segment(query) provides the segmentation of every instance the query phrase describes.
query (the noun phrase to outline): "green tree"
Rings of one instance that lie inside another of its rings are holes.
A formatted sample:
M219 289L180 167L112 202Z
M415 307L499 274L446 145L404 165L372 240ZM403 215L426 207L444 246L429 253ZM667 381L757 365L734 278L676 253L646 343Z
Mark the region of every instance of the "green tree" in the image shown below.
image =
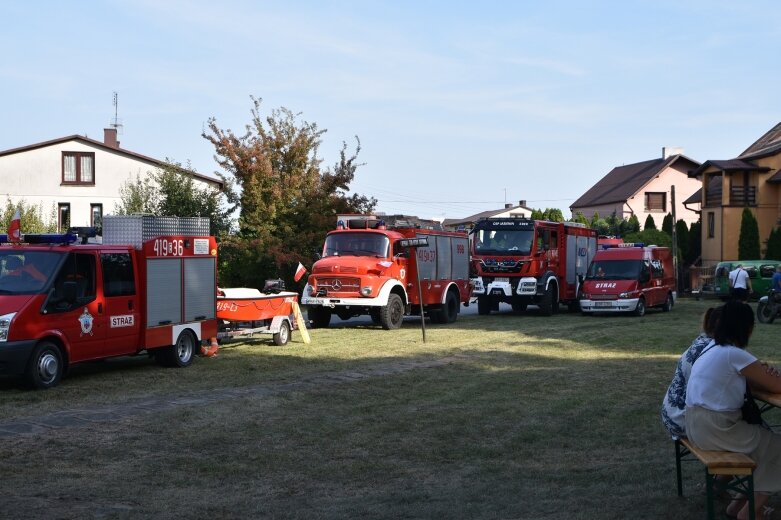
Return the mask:
M649 214L646 219L645 223L643 227L644 230L656 230L657 228L654 220L652 215L650 214Z
M590 223L590 227L594 229L597 229L597 223L599 222L600 218L599 213L595 211L591 218Z
M689 250L690 244L689 232L689 227L684 220L678 220L675 226L676 238L678 253L678 257L687 264L691 262Z
M590 221L585 217L581 211L577 211L575 215L574 214L571 220L573 222L584 224L584 225L588 226L590 225Z
M356 150L349 154L347 144L343 143L339 159L333 167L322 169L318 152L324 131L315 124L300 120L298 115L285 108L272 110L271 115L263 118L260 111L261 101L252 97L251 121L242 135L220 128L214 118L209 119L207 132L202 135L214 146L217 163L232 176L239 194L232 199L233 206L239 210L238 233L222 242L220 253L220 276L222 285L239 284L260 287L265 279L280 277L290 280L299 260L307 266L311 264L312 253L320 250L325 234L334 227L337 213L366 213L373 210L377 200L355 194L348 196L349 187L360 164L357 160L361 144L356 136Z
M689 234L689 241L688 256L687 262L691 264L700 264L699 260L701 256L701 222L699 221L690 225Z
M758 224L751 210L747 207L743 209L740 232L738 243L738 260L760 259L760 242Z
M44 212L42 203L34 204L30 204L21 198L17 203L13 203L8 197L2 212L2 219L3 233L7 230L16 211L18 210L20 214L20 225L22 234L53 233L57 231L57 226L56 209L52 208L48 218L44 218ZM66 228L70 223L65 223Z
M542 210L540 209L532 209L532 211L530 217L533 220L544 220L544 214Z
M777 227L770 231L769 237L767 241L767 246L766 250L765 259L776 260L781 260L781 228Z
M663 220L662 227L662 231L666 232L667 233L671 236L672 236L673 226L673 218L671 213L667 213L664 218Z
M543 214L543 219L554 222L564 222L563 214L561 210L557 208L546 208Z
M138 174L134 180L127 180L119 188L120 201L115 204L114 213L120 215L127 215L140 213L151 214L156 214L159 200L159 191L149 176L142 180Z
M670 236L662 231L654 229L646 229L636 233L631 233L623 237L625 242L643 243L647 245L654 245L668 247L672 247L672 240Z
M622 221L619 226L619 234L623 236L630 233L636 233L640 231L640 225L638 217L633 213L629 218Z

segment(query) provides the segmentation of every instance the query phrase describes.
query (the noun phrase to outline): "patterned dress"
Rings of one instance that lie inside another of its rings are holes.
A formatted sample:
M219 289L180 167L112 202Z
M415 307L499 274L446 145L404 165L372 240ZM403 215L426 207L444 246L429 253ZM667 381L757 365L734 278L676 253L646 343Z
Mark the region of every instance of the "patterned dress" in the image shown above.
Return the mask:
M681 356L677 364L673 379L667 391L661 407L661 416L663 424L672 437L685 437L685 412L686 390L688 379L691 372L692 365L708 345L712 342L712 338L703 333L696 337L690 346Z

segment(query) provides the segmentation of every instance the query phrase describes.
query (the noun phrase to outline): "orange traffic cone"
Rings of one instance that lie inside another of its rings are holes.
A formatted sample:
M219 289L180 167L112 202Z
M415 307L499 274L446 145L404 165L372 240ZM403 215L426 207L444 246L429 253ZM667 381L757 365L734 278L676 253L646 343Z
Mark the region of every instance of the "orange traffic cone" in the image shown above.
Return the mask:
M201 351L201 355L205 357L213 357L217 356L217 354L219 347L216 336L211 338L211 343L210 347L202 346Z

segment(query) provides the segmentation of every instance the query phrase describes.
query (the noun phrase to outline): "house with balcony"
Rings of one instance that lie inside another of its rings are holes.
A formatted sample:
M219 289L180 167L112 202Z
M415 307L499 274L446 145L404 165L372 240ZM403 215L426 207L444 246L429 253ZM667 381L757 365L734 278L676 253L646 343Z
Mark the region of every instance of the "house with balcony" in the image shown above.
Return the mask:
M699 215L696 208L684 206L683 201L688 198L700 188L700 183L688 177L688 172L699 167L700 163L685 156L682 149L677 147L662 147L662 157L631 164L615 167L582 195L569 207L574 217L580 211L589 221L596 212L603 218L614 214L620 219L626 219L635 214L642 226L650 214L659 229L666 214L672 213L675 204L675 220L683 220L689 225L698 221Z
M733 260L738 258L738 242L744 208L750 208L758 223L761 249L771 232L781 221L781 122L763 135L736 158L725 160L708 160L688 175L700 182L700 190L684 203L700 204L702 214L702 266L713 265L723 260Z
M166 162L121 148L118 140L116 128L104 129L104 141L100 141L79 135L73 135L11 149L0 151L0 177L2 184L0 195L16 203L22 200L31 205L40 205L45 219L48 214L56 214L58 229L63 230L69 226L98 226L103 215L112 213L121 200L120 189L127 181L135 181L137 176L142 180L165 166ZM197 187L223 189L222 180L190 171Z

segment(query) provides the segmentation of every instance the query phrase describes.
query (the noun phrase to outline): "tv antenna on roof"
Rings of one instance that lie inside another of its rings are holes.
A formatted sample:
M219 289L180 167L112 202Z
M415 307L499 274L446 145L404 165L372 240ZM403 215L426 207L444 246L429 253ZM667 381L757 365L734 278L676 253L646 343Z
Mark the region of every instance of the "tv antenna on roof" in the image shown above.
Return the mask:
M110 122L110 127L116 129L118 134L122 134L123 125L121 120L117 117L118 111L118 93L114 90L113 95L114 116L111 123Z

